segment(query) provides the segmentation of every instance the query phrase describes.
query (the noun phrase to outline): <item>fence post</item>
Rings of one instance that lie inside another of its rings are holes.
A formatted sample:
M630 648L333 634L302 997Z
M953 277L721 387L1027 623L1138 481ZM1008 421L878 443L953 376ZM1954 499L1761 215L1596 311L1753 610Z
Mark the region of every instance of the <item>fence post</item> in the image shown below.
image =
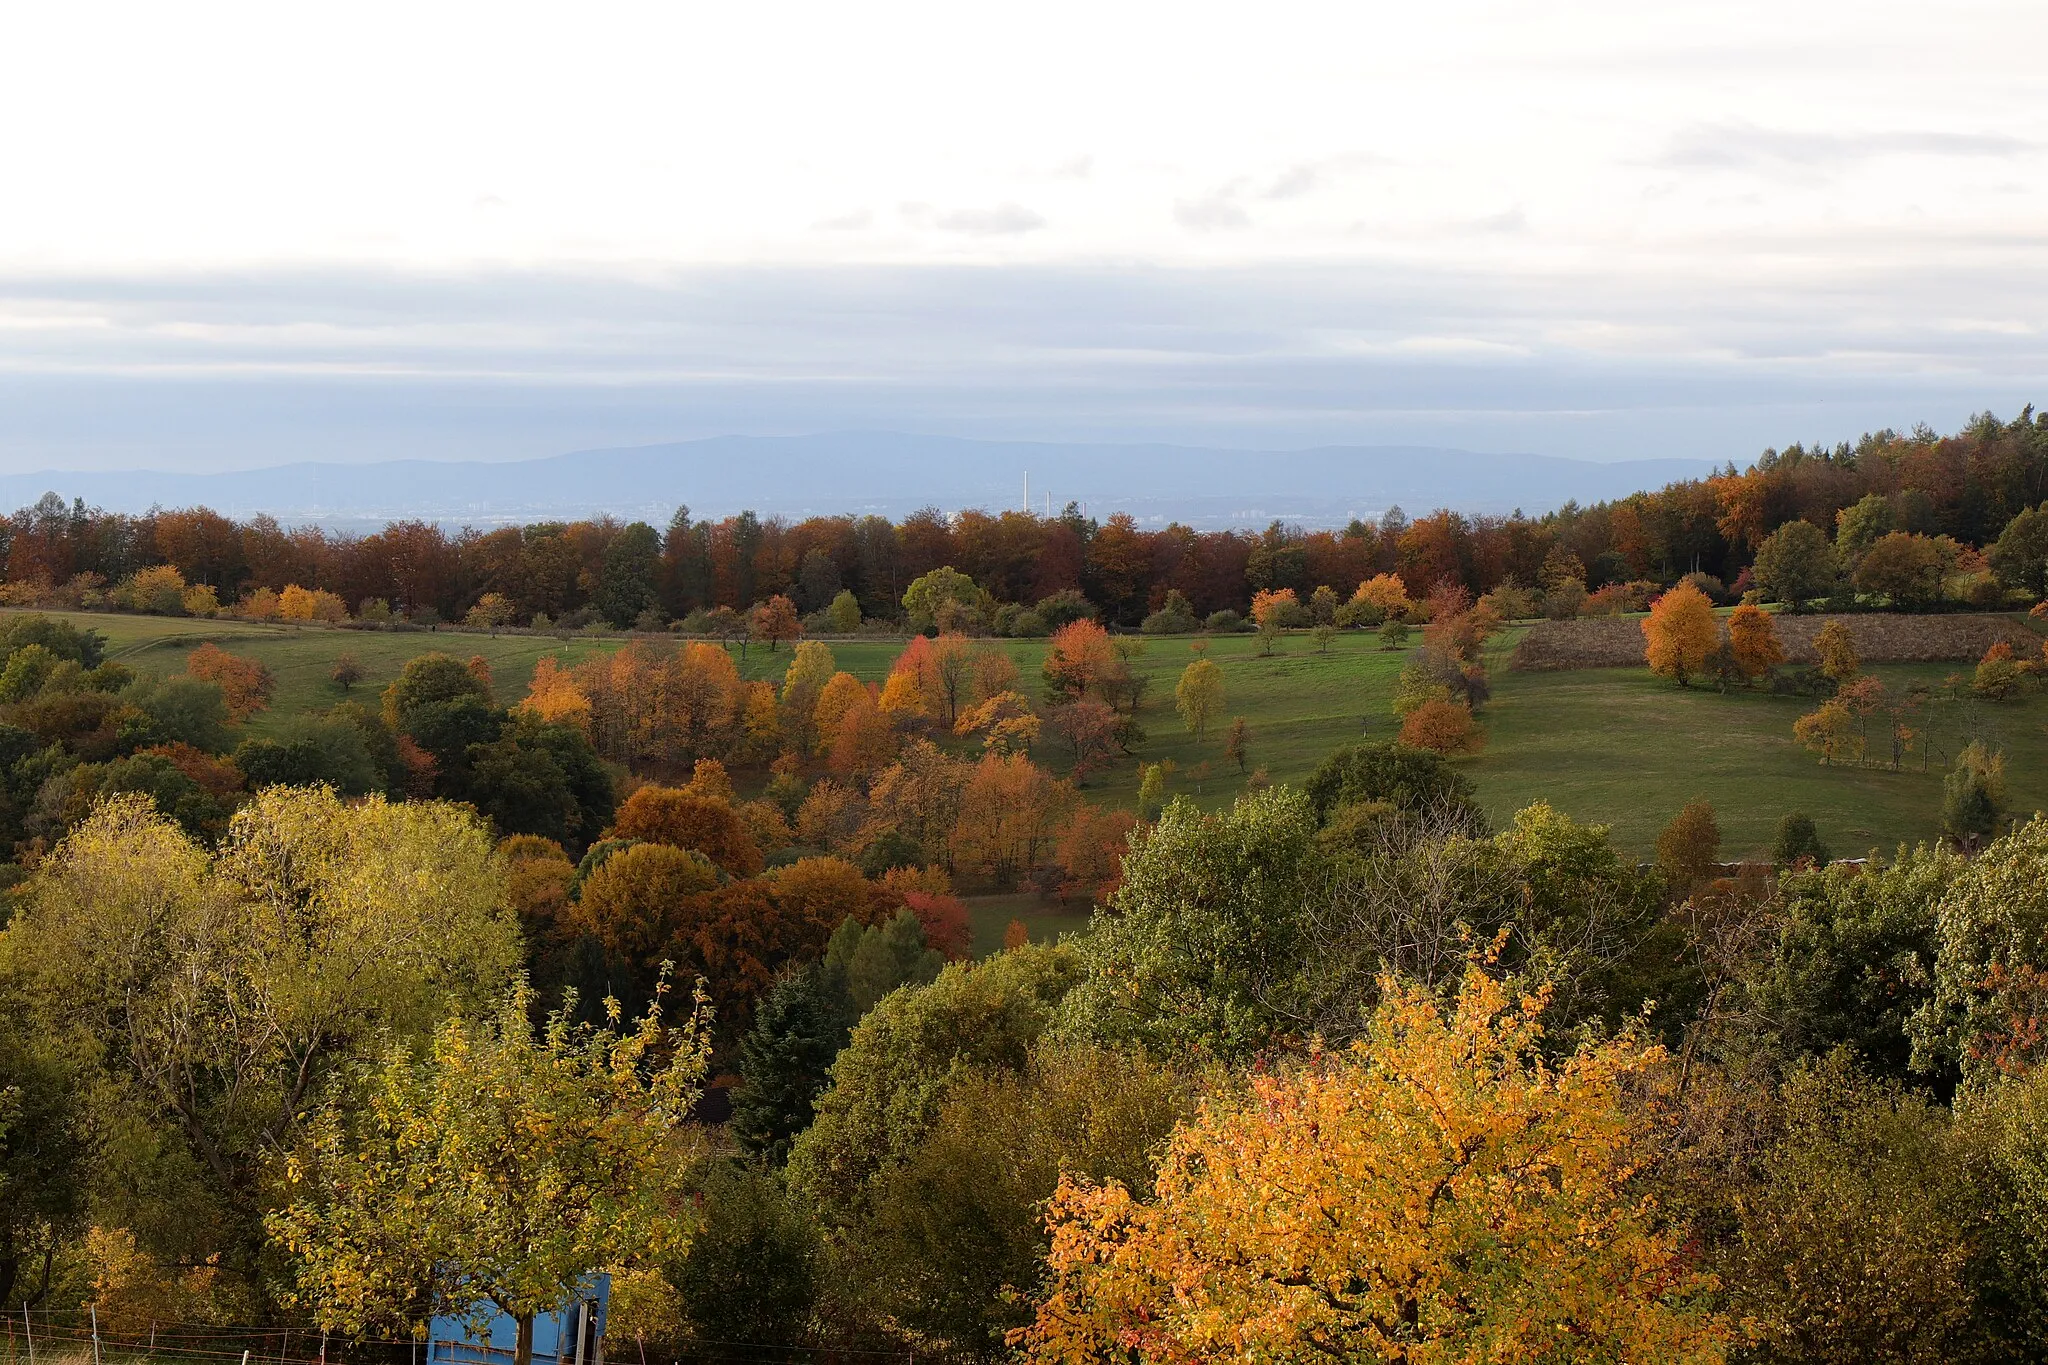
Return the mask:
M35 1356L34 1352L33 1335L28 1302L24 1301L23 1307L24 1315L24 1331L27 1341L29 1360L29 1365L34 1365Z
M91 1323L94 1365L101 1365L101 1356L99 1335L97 1327L96 1302L88 1305L91 1318Z

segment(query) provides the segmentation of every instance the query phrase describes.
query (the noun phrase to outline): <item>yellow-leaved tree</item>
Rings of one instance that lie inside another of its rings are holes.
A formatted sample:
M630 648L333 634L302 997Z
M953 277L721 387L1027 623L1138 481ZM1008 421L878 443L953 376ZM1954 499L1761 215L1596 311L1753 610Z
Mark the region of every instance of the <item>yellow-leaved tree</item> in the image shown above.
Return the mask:
M703 1000L681 1029L663 1024L659 997L634 1029L621 1030L617 1001L607 1001L607 1026L572 1025L573 995L536 1036L529 1019L534 993L522 980L486 1018L448 1020L423 1058L402 1043L357 1079L365 1103L347 1104L339 1094L310 1122L306 1141L285 1165L290 1202L267 1219L270 1232L297 1261L297 1299L312 1306L324 1329L355 1333L372 1327L417 1328L424 1312L470 1315L491 1304L517 1321L514 1365L532 1362L534 1316L562 1307L597 1268L643 1266L685 1245L692 1220L680 1177L698 1152L686 1116L697 1097L708 1054L708 1009Z
M1710 600L1692 583L1682 582L1658 598L1641 624L1646 642L1646 660L1653 674L1674 678L1682 686L1688 685L1691 677L1700 673L1719 642L1719 631Z
M1645 1118L1628 1094L1662 1058L1661 1049L1632 1034L1582 1046L1555 1066L1538 1053L1544 996L1516 998L1475 963L1451 1005L1429 990L1388 980L1367 1037L1344 1055L1319 1057L1289 1074L1255 1076L1246 1093L1213 1100L1170 1140L1149 1202L1118 1185L1063 1180L1049 1207L1051 1284L1033 1325L1017 1335L1034 1365L1212 1360L1466 1362L1701 1362L1721 1360L1730 1327L1701 1301L1712 1287L1634 1179L1651 1153Z

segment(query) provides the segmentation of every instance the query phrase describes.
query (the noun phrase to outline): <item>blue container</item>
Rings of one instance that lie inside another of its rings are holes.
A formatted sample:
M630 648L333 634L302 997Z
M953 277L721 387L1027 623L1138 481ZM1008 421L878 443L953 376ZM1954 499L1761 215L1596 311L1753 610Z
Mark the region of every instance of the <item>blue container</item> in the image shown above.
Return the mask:
M555 1312L536 1315L533 1324L533 1360L537 1365L603 1365L602 1345L611 1284L609 1274L597 1273L585 1279L582 1289ZM426 1365L507 1365L516 1357L517 1327L515 1319L492 1306L480 1305L476 1317L438 1316L431 1321Z

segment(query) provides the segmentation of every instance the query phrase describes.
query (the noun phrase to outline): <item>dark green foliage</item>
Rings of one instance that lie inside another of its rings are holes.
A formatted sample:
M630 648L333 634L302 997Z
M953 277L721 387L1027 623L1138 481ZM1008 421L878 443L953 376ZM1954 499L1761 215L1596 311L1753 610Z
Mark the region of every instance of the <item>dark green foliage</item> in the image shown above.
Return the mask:
M1304 786L1319 823L1327 821L1337 806L1354 803L1384 802L1399 810L1450 818L1483 832L1485 820L1473 797L1472 782L1440 755L1387 740L1340 749L1325 758Z
M1095 608L1079 590L1069 588L1043 598L1031 609L1051 632L1076 620L1093 619L1097 614Z
M0 666L9 660L15 651L25 646L38 645L57 658L78 663L82 669L91 670L99 666L103 656L105 640L95 629L82 630L61 619L31 613L9 616L0 627Z
M884 924L863 927L850 918L842 922L828 943L821 967L824 989L844 1002L849 1022L866 1014L882 997L901 986L932 981L944 964L943 956L928 948L922 926L913 912L905 908Z
M714 1350L731 1350L734 1343L758 1346L794 1345L809 1332L817 1288L818 1239L816 1229L787 1196L777 1176L743 1164L713 1158L698 1169L693 1180L702 1203L703 1222L691 1238L686 1252L666 1268L666 1277L677 1291L690 1330Z
M258 738L246 739L234 750L234 762L243 772L252 790L271 785L329 785L340 795L352 797L386 790L387 776L372 756L362 727L348 717L303 717L287 721L278 739Z
M1803 861L1816 866L1825 866L1831 859L1831 852L1821 838L1811 817L1802 812L1791 812L1782 817L1777 829L1772 848L1772 862L1780 868L1788 868Z
M1933 994L1937 903L1964 864L1951 853L1924 846L1900 852L1894 863L1861 868L1844 864L1782 877L1781 928L1748 991L1774 1051L1791 1059L1848 1048L1861 1066L1879 1076L1922 1084L1929 1078L1913 1071L1906 1023ZM1952 1068L1933 1078L1945 1089L1954 1082Z
M861 853L860 866L864 875L872 879L878 879L892 869L922 867L926 860L919 842L891 826L873 839Z
M1942 831L1965 847L1972 846L1995 833L2001 815L1992 783L1981 769L1965 761L1959 763L1944 779L1942 812Z
M183 742L210 753L222 752L227 742L228 711L222 690L217 684L181 676L137 681L120 694L119 700L141 712L141 723L123 730L124 743L136 748Z
M464 698L474 698L488 706L490 700L484 684L460 661L445 653L431 653L408 660L397 680L392 683L385 696L387 713L402 733L415 734L415 717L422 709Z
M57 836L86 817L100 800L119 793L147 794L158 809L196 839L206 842L217 840L226 829L233 806L207 790L163 754L145 753L98 763L80 764L42 784L29 820L33 830Z
M828 1085L831 1063L850 1035L845 1002L827 988L822 967L817 965L781 979L757 1009L754 1024L742 1044L739 1070L742 1083L734 1094L731 1130L743 1150L778 1166L784 1162L797 1135L811 1124L818 1097Z
M643 522L634 522L621 529L605 549L600 586L593 604L602 616L620 630L631 627L642 612L657 605L660 568L660 538L654 528Z
M2020 511L2006 527L1988 553L1991 566L2002 584L2023 589L2037 597L2048 595L2048 503L2038 508L2027 508Z
M611 821L615 807L614 790L610 776L582 731L570 726L545 722L516 713L494 741L472 747L467 754L471 799L480 812L492 820L502 835L532 834L558 841L574 857Z
M49 1286L52 1263L65 1238L77 1233L85 1215L83 1100L75 1076L31 1025L28 1001L19 997L12 980L0 980L0 1303L37 1305Z
M505 726L507 714L476 693L467 693L443 700L422 703L401 712L401 730L436 761L436 794L458 800L471 799L470 753L473 747L488 745L498 739Z
M1168 591L1161 609L1144 618L1140 629L1147 634L1192 634L1202 629L1202 621L1195 614L1186 596L1176 588Z

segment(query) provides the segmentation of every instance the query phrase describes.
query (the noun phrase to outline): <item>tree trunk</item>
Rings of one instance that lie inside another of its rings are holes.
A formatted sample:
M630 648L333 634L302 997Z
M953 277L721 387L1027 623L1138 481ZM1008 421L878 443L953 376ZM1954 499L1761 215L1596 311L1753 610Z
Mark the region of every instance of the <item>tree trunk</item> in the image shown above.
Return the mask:
M514 1365L531 1365L533 1356L533 1314L528 1313L516 1316L517 1329Z

